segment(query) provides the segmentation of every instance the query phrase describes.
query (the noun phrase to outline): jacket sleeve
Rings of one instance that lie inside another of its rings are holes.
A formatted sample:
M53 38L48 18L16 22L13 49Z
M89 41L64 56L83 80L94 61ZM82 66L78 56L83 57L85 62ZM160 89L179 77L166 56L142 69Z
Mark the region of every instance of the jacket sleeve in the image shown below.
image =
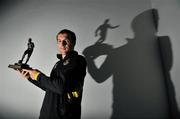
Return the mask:
M60 77L59 78L55 78L49 77L42 73L39 74L37 78L37 82L43 87L48 90L52 90L51 91L56 93L61 94L63 93L65 88L73 88L73 89L75 88L79 90L81 90L83 86L85 74L86 74L86 61L84 60L76 62L75 63L75 67L70 68L72 69L67 70L67 72L66 73L59 71L60 75ZM66 87L65 87L67 83L67 81L71 81L69 82L70 86Z
M34 80L30 78L28 78L28 82L29 81L38 87L45 91L46 91L46 88L42 86L39 82Z
M59 94L62 94L64 88L62 87L64 86L63 84L64 76L62 75L61 74L61 78L52 78L47 76L42 73L40 73L37 78L37 82L39 82L39 84L47 89Z

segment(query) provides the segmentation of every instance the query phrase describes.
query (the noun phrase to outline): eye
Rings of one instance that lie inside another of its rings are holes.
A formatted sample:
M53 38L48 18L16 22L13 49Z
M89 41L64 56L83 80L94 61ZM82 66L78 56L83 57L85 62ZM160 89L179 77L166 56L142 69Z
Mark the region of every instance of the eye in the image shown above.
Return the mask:
M60 40L58 40L57 43L59 44L63 41Z
M62 45L64 46L67 45L67 41L62 41Z

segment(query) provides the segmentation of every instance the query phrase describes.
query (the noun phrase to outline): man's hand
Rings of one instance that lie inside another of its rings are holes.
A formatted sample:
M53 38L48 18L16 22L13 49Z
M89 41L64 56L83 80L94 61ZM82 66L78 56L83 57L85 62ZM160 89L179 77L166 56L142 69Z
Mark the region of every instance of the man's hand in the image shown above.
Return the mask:
M18 70L15 71L19 71L19 72L22 76L24 78L28 79L30 76L28 72L21 70L16 69Z
M32 69L30 70L26 69L22 69L22 71L20 73L24 76L22 77L29 78L30 76L31 79L36 80L37 80L37 76L41 73L39 71Z

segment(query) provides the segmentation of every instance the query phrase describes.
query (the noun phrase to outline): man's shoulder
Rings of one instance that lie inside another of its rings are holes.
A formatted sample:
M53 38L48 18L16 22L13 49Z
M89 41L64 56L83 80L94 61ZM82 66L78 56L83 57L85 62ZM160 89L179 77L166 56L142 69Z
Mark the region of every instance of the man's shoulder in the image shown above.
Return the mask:
M82 55L78 54L77 57L77 59L81 60L85 60L85 57Z
M78 55L76 59L78 60L76 61L82 64L86 64L87 63L85 57L82 55Z
M73 61L74 61L79 64L80 63L84 64L85 63L86 65L86 60L84 56L80 54L76 51L73 51L71 55L72 57L71 57ZM74 55L72 55L72 54L73 54Z
M77 57L81 59L85 59L86 58L82 55L78 54Z

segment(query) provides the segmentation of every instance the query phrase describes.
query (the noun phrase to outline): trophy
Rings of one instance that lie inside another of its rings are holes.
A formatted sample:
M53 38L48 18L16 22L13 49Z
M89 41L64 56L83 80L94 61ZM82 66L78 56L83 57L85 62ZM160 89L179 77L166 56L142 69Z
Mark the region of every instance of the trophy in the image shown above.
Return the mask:
M19 62L14 64L9 64L9 66L7 67L12 68L16 70L28 69L32 69L27 63L29 60L34 48L34 43L33 43L31 38L29 38L27 46L28 46L27 50L25 50L25 51L21 59L22 60L17 61ZM23 63L23 61L26 55L27 55L26 61Z

